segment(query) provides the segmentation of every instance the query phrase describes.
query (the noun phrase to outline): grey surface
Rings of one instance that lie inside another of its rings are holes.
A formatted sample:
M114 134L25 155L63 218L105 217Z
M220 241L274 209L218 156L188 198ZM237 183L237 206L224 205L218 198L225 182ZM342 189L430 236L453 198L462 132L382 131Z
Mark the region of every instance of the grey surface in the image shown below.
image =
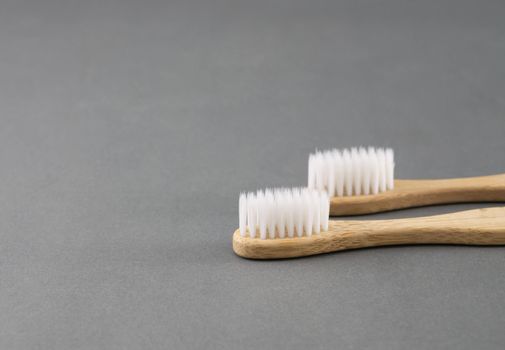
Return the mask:
M505 348L505 248L422 246L370 249L288 261L256 262L236 258L231 249L231 234L237 226L238 191L272 186L305 184L307 154L314 149L365 144L393 146L397 152L397 178L471 176L505 171L505 3L498 1L199 1L42 1L1 1L0 12L0 349L17 349L501 349ZM479 207L473 204L401 211L372 217L416 216Z

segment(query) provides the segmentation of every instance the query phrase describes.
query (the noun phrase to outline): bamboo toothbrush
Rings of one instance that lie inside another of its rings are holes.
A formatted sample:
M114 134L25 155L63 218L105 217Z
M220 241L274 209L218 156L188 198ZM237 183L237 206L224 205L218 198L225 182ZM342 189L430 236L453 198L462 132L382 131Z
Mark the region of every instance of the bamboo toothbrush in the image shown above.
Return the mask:
M477 177L428 180L394 180L394 155L392 149L375 148L371 147L365 148L361 147L341 150L336 149L314 153L309 156L308 188L324 190L330 194L330 215L337 216L366 214L427 205L440 204L474 202L498 202L505 201L505 174Z
M328 220L329 200L327 192L307 189L275 189L240 195L239 203L239 227L233 235L233 249L238 256L254 259L273 259L298 257L358 248L390 245L423 244L501 245L505 243L505 207L470 210L450 214L404 219L364 221L332 221Z

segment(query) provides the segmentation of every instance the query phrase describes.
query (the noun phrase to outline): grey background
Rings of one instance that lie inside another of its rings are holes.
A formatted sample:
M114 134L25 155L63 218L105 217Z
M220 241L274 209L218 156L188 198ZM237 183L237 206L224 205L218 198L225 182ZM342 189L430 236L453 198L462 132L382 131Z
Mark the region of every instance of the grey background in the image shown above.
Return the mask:
M429 178L482 175L505 171L505 4L501 1L360 1L265 1L13 1L0 2L0 349L326 349L504 349L505 343L505 248L422 246L369 249L287 261L257 262L240 259L231 251L231 234L237 226L238 192L271 186L305 184L307 156L313 149L367 144L395 147L398 178ZM424 215L484 206L475 204L417 209L370 217L386 218Z

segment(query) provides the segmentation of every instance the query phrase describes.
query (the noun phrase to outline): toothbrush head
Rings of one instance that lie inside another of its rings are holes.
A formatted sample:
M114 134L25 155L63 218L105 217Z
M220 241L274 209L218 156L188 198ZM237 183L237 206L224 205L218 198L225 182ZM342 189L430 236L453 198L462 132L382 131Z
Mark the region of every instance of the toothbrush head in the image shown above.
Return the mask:
M274 189L259 190L255 193L241 193L239 200L239 232L242 237L265 239L308 237L328 230L329 216L329 198L326 192L307 188L280 188Z
M354 147L349 149L335 149L323 151L317 151L309 155L308 170L308 188L327 192L330 197L340 196L365 195L374 194L394 189L394 151L390 148Z

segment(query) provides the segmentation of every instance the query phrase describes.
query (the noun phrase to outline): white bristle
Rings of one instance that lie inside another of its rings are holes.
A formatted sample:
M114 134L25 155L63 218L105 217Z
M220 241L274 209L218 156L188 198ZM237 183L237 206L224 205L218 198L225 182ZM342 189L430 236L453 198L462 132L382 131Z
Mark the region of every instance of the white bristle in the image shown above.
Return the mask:
M335 193L336 188L335 175L335 170L334 159L331 153L329 152L325 152L324 157L324 162L326 166L325 172L326 170L327 174L327 184L328 192Z
M354 194L356 195L360 195L362 187L361 174L362 176L361 161L357 148L352 148L351 151L351 158L353 173L353 186ZM329 187L328 185L329 193L330 191Z
M284 194L282 191L276 199L276 214L278 218L276 225L278 234L279 234L280 239L285 237L285 220L286 214L284 210L281 208L283 208L285 204L284 199Z
M321 227L323 231L327 231L328 230L329 222L329 216L330 204L327 195L321 195L319 199L320 199L320 209L321 207L320 213L321 217L320 218Z
M297 237L302 237L303 235L303 226L304 222L303 207L303 201L299 190L294 190L293 193L293 199L294 209L293 207L294 225Z
M258 221L257 216L258 211L257 200L256 196L251 192L249 192L247 196L247 203L246 207L247 211L247 217L246 224L249 231L249 233L250 237L254 238L256 235L256 229Z
M370 163L371 175L371 194L375 194L379 193L379 173L380 167L378 161L377 153L375 148L369 148L368 152L369 152Z
M288 189L273 189L261 190L256 193L241 194L239 201L239 228L241 236L246 236L247 232L251 238L258 237L256 233L259 228L259 239L289 238L305 236L309 237L313 234L317 234L328 230L329 202L328 194L324 191L313 190L305 188L298 188Z
M264 193L262 191L258 191L257 194L257 213L258 219L257 217L257 222L259 229L259 234L261 239L266 239L267 235L267 222L268 220L266 206L266 201Z
M352 189L353 181L353 169L351 155L348 149L344 149L343 154L343 159L344 181L344 191L345 195L349 196L353 193Z
M359 147L360 148L342 149L344 150L335 149L327 151L317 151L309 156L309 168L308 172L309 176L308 188L322 191L327 191L329 196L344 196L377 194L394 188L394 154L393 150L389 148Z
M335 150L331 153L333 153L334 160L333 165L334 165L335 187L335 193L339 196L343 196L344 194L344 166L342 156L340 151L339 150Z
M315 234L319 234L320 233L321 225L321 205L320 201L319 196L317 193L313 192L311 194L311 199L312 203L311 204L313 208L313 227L312 229Z
M276 212L275 199L274 195L270 189L269 189L264 192L266 192L265 199L266 200L265 205L266 210L265 210L267 218L267 229L269 237L270 238L274 238L275 236L275 230L277 214Z
M310 194L306 191L304 191L302 195L303 201L303 205L304 227L304 231L307 237L312 235L313 227L313 220L314 216L313 213L313 203L312 203Z
M292 195L286 190L284 193L284 199L283 206L285 209L284 213L285 215L285 226L287 235L290 239L294 237L295 228L294 213L295 204L294 206Z
M394 152L392 149L388 148L387 150L386 148L386 171L387 185L387 189L390 190L394 188Z

